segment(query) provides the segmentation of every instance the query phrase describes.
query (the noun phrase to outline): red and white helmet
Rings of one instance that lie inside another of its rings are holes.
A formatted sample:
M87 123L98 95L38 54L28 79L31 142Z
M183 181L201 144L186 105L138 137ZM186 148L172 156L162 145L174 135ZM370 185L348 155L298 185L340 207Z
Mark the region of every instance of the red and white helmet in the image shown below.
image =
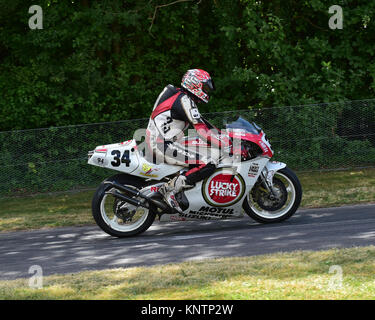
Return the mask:
M209 91L215 90L214 84L208 72L200 69L191 69L186 72L183 77L181 82L181 86L187 90L201 100L207 104L209 100Z

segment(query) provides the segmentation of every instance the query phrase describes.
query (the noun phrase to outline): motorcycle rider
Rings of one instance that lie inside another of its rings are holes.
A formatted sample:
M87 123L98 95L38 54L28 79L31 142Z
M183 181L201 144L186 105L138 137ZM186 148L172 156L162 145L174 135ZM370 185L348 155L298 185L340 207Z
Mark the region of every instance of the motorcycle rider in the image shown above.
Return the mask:
M181 213L182 211L175 197L177 193L184 189L192 186L197 182L207 177L213 173L217 165L218 159L212 156L204 155L198 151L194 152L186 148L184 142L180 139L184 137L184 131L191 124L197 132L200 138L212 147L222 150L228 150L232 147L232 142L229 136L222 134L219 130L208 123L200 114L197 107L198 103L208 103L210 98L210 92L215 89L213 81L208 72L200 69L191 69L186 72L183 77L181 83L181 88L177 88L170 84L165 87L156 100L149 122L146 132L146 140L148 148L154 158L158 158L163 160L167 163L191 168L188 171L175 177L160 188L160 192L171 208Z

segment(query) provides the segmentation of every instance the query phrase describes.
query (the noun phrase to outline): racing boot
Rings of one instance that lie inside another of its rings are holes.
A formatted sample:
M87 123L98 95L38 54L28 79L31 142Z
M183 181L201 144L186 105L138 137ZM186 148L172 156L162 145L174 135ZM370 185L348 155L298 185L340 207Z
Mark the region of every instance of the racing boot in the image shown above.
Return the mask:
M163 195L164 199L166 202L171 208L179 213L183 213L182 208L181 210L180 206L175 197L176 194L186 188L191 187L186 184L186 178L184 175L180 175L175 177L171 180L163 185L159 190L159 192Z

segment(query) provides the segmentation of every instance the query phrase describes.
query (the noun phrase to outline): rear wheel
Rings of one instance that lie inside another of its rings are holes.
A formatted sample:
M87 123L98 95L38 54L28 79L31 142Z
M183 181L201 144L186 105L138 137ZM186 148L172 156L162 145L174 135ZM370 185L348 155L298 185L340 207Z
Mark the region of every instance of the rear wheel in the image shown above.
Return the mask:
M279 222L287 219L295 213L300 204L302 196L302 187L297 177L293 171L288 168L283 168L275 173L273 180L273 194L269 192L263 184L264 183L257 183L248 195L244 202L243 208L248 215L255 220L262 223L268 223Z
M114 197L111 193L115 190L112 186L103 182L98 188L94 195L92 202L92 212L94 219L100 228L107 233L116 237L127 237L136 235L145 231L151 226L155 218L156 214L155 210L141 206L138 207ZM124 181L120 181L121 184L131 188L137 189L143 187L145 182L129 177ZM116 189L117 192L130 197L132 196ZM134 198L137 200L143 200L140 198ZM107 181L112 179L110 177Z

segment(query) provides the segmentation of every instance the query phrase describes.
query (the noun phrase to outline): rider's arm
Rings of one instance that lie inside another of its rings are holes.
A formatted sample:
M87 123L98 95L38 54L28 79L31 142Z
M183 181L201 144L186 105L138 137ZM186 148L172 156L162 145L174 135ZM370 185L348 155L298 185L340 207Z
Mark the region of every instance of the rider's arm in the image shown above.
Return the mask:
M181 98L181 104L185 114L190 124L194 126L195 129L200 137L211 145L220 148L225 148L231 146L231 140L228 135L222 134L220 130L211 125L209 127L201 116L195 103L189 98L190 97L185 96Z

